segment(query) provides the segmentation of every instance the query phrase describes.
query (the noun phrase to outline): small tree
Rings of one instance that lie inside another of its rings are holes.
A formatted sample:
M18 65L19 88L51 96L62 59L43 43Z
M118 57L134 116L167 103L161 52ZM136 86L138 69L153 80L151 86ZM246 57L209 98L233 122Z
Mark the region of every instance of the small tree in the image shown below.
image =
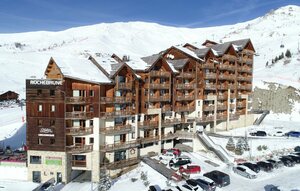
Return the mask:
M250 147L247 139L245 138L243 138L244 142L243 149L246 151L250 151Z
M228 151L234 151L235 149L235 145L234 141L232 137L230 137L227 143L226 148Z
M289 49L288 48L285 54L285 55L287 58L291 58L291 53Z
M275 60L276 63L278 61L278 57L276 55Z
M244 153L244 149L242 148L244 147L243 144L244 146L243 142L244 142L242 138L239 138L237 143L236 146L235 150L235 154L240 155L242 155Z

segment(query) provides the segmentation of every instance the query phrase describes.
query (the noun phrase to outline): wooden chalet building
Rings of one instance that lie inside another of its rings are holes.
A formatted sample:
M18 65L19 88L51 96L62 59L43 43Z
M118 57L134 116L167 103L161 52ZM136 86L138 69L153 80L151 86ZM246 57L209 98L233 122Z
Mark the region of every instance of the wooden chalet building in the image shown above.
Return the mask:
M45 79L26 79L27 115L28 179L37 182L43 182L51 178L55 178L57 182L70 182L71 178L84 171L91 171L91 181L98 182L100 178L100 171L104 169L109 170L110 175L115 175L122 169L138 163L140 156L146 155L151 152L160 153L162 149L172 148L177 140L183 138L195 141L193 135L199 125L205 127L206 131L228 130L228 129L253 124L253 116L249 111L251 104L251 100L249 96L252 92L253 55L255 51L249 38L220 44L208 40L200 47L193 44L186 44L182 46L173 46L161 53L146 57L131 60L127 55L121 58L116 55L73 59L61 58L51 58L45 71ZM200 148L194 146L195 151Z

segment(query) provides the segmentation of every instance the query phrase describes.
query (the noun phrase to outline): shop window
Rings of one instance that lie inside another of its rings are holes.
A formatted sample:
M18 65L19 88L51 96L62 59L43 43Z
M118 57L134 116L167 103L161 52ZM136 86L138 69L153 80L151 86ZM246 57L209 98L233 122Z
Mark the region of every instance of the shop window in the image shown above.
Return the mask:
M41 164L41 156L30 156L30 164Z

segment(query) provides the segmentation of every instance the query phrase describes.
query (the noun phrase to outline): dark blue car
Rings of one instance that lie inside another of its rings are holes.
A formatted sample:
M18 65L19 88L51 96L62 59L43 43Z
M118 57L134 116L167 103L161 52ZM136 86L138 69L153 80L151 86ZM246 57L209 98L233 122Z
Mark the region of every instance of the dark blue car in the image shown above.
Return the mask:
M285 134L289 137L300 137L300 132L295 131L291 131Z

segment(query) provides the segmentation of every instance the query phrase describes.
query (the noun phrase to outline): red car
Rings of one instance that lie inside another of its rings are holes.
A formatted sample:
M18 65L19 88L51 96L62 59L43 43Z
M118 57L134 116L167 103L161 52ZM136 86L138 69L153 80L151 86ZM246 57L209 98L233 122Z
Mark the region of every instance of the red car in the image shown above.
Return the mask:
M197 165L188 165L186 166L180 166L179 171L180 173L191 174L197 174L201 172L201 167Z
M181 155L181 151L179 149L175 148L171 148L169 149L165 149L161 152L164 154L168 152L170 152L177 156L180 156Z

